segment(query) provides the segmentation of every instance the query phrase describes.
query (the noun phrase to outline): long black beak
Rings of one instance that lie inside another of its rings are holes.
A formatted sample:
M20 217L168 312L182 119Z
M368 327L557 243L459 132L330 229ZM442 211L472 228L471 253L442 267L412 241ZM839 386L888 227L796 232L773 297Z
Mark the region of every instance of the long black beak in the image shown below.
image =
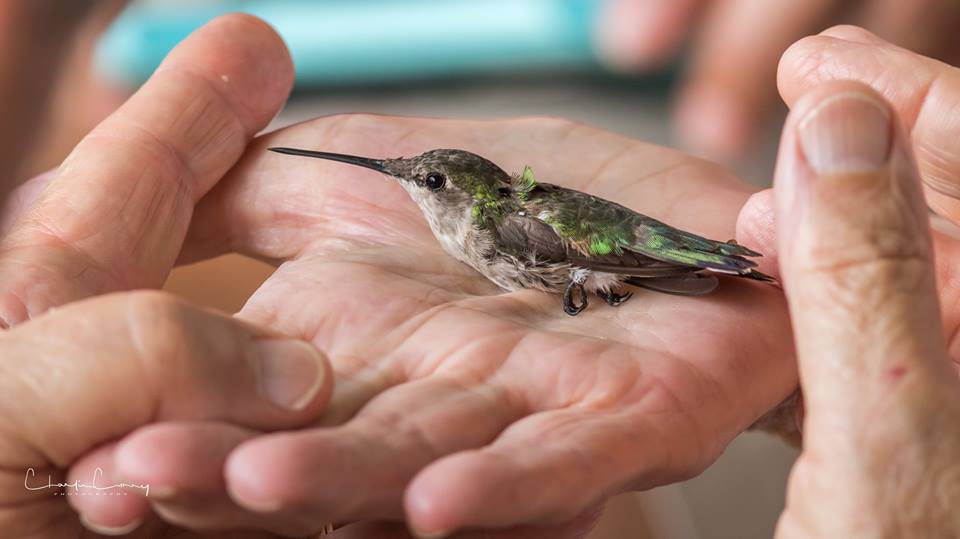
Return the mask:
M336 161L367 168L383 173L389 174L385 167L384 160L374 159L343 154L282 147L272 147L267 149L274 152L285 154L317 158Z

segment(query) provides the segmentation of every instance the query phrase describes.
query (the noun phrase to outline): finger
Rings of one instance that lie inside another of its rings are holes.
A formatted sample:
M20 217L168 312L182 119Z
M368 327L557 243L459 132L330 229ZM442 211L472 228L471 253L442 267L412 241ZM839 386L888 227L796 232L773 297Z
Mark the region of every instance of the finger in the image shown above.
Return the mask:
M64 494L71 507L80 515L86 528L105 535L123 535L139 528L151 514L149 505L150 483L129 483L117 475L111 461L116 448L116 443L108 443L86 454L72 466L66 478L67 484L77 484L78 487L65 489Z
M927 214L909 145L889 105L876 92L857 82L825 84L797 102L786 126L776 173L776 197L781 269L797 343L801 380L806 402L808 437L827 432L853 432L857 423L878 416L893 420L893 416L909 408L916 396L932 391L930 383L949 379L933 270L932 250Z
M757 260L759 270L779 279L779 258L776 225L775 197L772 189L767 189L756 193L749 198L741 209L737 219L736 238L739 243L753 250L763 253L763 257Z
M643 0L608 0L603 4L596 31L596 46L603 58L612 66L627 70L658 68L677 52L694 22L696 16L703 4L703 0L675 0L671 2L663 2Z
M306 527L291 519L279 519L250 513L231 501L226 490L223 477L224 463L230 451L243 442L260 433L230 424L214 422L166 422L144 427L125 437L119 443L111 444L86 455L71 468L67 481L89 481L98 468L102 485L119 484L136 485L126 489L122 496L103 502L104 497L76 496L68 498L87 523L116 528L128 527L148 517L152 511L160 515L167 523L193 530L234 529L253 529L266 530L286 536L304 536L316 533L324 527L316 524Z
M938 213L955 222L960 222L960 143L955 134L956 122L953 112L960 108L960 70L883 42L873 35L860 28L845 26L830 29L819 36L806 38L793 45L784 55L780 65L778 82L783 99L791 106L810 89L828 81L852 79L868 85L889 102L910 136L922 179L927 188L928 202Z
M153 292L112 295L76 303L6 333L0 342L3 360L0 364L0 431L16 434L3 439L0 468L20 474L30 466L64 467L91 448L152 421L184 419L218 419L257 429L292 428L313 419L330 394L329 368L324 357L308 344L268 334L225 316L198 310L162 294ZM39 490L19 493L16 500L2 500L7 504L47 494ZM70 422L63 422L63 406L70 406Z
M653 480L649 467L651 462L662 462L667 441L656 436L663 430L652 421L625 412L613 413L568 409L539 413L515 423L491 445L480 449L461 452L437 461L418 474L406 491L404 501L408 523L424 537L441 536L469 526L506 527L522 524L552 525L570 521L596 505L603 499L628 486L622 483L624 477L632 477ZM623 424L631 424L634 428L623 430Z
M43 190L56 177L56 170L50 170L26 181L12 190L0 204L0 238L7 236L12 229L33 204Z
M958 260L960 256L960 233L955 224L938 217L933 223L933 233L936 273L938 277L939 297L944 308L942 313L944 335L953 336L947 344L950 358L960 363L960 309L955 308L960 302L960 289L957 285ZM777 241L775 198L772 188L755 194L746 202L738 218L736 238L741 244L764 253L764 257L758 260L760 270L779 278L780 274Z
M816 27L837 4L832 0L780 3L757 0L730 0L711 4L696 40L690 73L681 91L675 113L675 129L682 142L693 150L716 159L727 160L740 156L754 140L773 108L777 91L772 84L780 55L794 41Z
M402 514L400 501L404 487L417 471L439 456L488 443L518 415L517 405L492 388L481 386L465 391L462 381L432 379L408 383L383 393L366 405L356 417L342 427L262 437L244 444L231 455L226 466L227 484L232 497L240 504L254 511L270 514L280 510L292 518L339 522L373 518L399 518Z
M196 201L234 164L253 135L263 128L283 103L292 82L292 67L283 42L268 25L246 15L220 17L196 32L174 50L145 85L128 102L87 136L67 159L30 210L0 246L0 277L6 288L0 299L0 318L9 324L20 322L54 305L108 291L161 285L178 254Z

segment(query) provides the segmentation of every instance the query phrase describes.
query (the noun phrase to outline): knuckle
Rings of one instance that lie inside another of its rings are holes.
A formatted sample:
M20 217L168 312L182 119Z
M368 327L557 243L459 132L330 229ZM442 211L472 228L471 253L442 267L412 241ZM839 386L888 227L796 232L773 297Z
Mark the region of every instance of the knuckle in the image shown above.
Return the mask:
M850 230L836 241L823 241L813 246L805 256L806 271L839 283L853 284L857 283L878 285L893 284L902 287L917 287L926 282L932 273L928 247L922 236L917 238L902 229L878 228L862 230Z
M904 299L926 294L934 285L933 266L928 242L924 236L910 227L898 227L895 223L884 226L852 226L835 234L821 234L814 244L791 256L796 262L797 275L803 282L802 288L807 302L844 313L854 323L869 327L875 326L878 315L888 312L891 307L903 303Z
M168 293L157 291L138 291L127 294L126 303L126 328L137 358L146 365L174 360L182 356L181 349L184 345L187 329L182 319L185 305L183 301Z

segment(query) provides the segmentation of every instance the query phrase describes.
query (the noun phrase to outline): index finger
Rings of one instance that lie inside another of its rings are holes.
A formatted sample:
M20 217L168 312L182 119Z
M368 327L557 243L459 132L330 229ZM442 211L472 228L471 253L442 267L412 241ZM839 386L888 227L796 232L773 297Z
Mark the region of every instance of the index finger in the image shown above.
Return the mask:
M856 80L868 85L889 101L911 136L923 180L927 187L928 201L937 212L955 222L960 222L960 142L956 135L956 112L960 106L960 69L895 46L860 28L840 25L830 29L817 36L807 37L794 44L784 55L779 68L778 82L782 96L789 106L812 87L834 80Z
M87 136L70 155L30 209L0 245L0 278L6 289L0 297L0 320L15 324L58 304L109 291L161 285L179 252L195 204L239 158L250 138L266 125L285 100L293 80L291 60L281 38L264 22L246 15L229 15L210 22L174 49L148 82L125 104Z

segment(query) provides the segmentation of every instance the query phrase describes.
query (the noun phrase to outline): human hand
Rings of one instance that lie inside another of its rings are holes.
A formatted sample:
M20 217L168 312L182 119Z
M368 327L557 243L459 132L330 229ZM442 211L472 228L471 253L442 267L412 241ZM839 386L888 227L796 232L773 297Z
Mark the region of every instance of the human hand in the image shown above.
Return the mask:
M928 213L910 143L894 111L879 94L860 83L845 81L826 83L796 100L784 131L775 182L775 200L780 270L789 302L805 404L804 445L789 482L787 505L778 525L778 537L913 537L956 536L960 529L953 507L960 501L956 457L960 448L960 383L946 343L956 333L940 317Z
M642 294L628 308L572 321L556 316L557 298L528 291L505 295L440 251L414 206L397 187L335 168L326 183L317 178L318 164L278 159L262 151L267 143L311 145L374 154L409 153L444 143L470 148L517 168L529 159L552 180L589 188L682 226L715 236L726 235L748 189L708 164L561 121L455 122L339 117L302 125L259 142L236 168L231 182L202 200L181 258L188 261L231 249L286 262L253 298L241 315L336 350L343 383L326 424L343 426L254 441L237 452L225 469L233 495L248 508L264 509L262 494L276 495L282 508L254 520L232 504L218 474L197 476L194 470L222 470L230 448L259 434L239 424L154 425L84 458L80 471L101 467L107 477L155 486L152 508L172 521L197 527L254 525L286 533L319 529L327 521L403 515L403 491L417 472L432 472L407 496L414 524L494 525L565 520L616 490L658 484L694 474L707 465L730 439L793 386L782 307L777 291L726 282L721 294L697 300ZM272 115L271 100L284 92L286 61L267 62L277 49L270 40L241 54L194 50L173 55L192 62L229 58L237 62L202 70L187 91L169 92L169 67L80 147L36 202L26 202L30 210L9 235L6 272L12 292L0 300L6 320L16 323L53 305L109 290L158 284L174 259L182 222L157 220L157 214L189 215L193 202L230 166L252 125ZM95 522L132 522L148 514L147 504L103 505L80 496L72 501ZM521 498L535 492L543 504L528 506L502 499L495 505L476 507L500 477L512 478ZM486 474L485 462L546 435L541 466L525 470L534 454L524 450L492 469L484 481L470 484L469 473ZM138 134L141 125L175 151L151 153ZM424 467L460 450L482 447L512 424L495 445L475 453L462 453L425 471ZM201 110L209 132L170 111ZM197 178L197 189L183 196L163 189L185 185L174 178ZM543 498L543 481L557 477L570 487ZM122 223L127 235L89 234L112 223ZM242 104L223 109L208 84ZM68 241L52 241L47 223L65 228ZM132 193L126 178L151 171ZM430 364L449 354L456 358L434 373ZM417 498L461 505L423 508ZM424 320L412 335L397 321ZM233 110L253 113L253 120L230 121ZM170 210L151 210L153 204L172 200ZM328 181L356 177L348 187ZM131 155L128 159L96 159L102 155ZM427 445L416 441L421 431L431 438ZM430 483L430 475L455 484ZM489 372L485 384L471 378Z
M728 159L739 156L761 135L775 102L774 78L779 58L791 43L834 22L845 20L857 22L895 43L923 54L955 60L960 52L953 33L960 22L960 6L952 0L930 0L903 2L898 0L862 1L821 0L797 2L770 2L751 0L728 0L717 2L701 0L609 0L600 22L598 46L608 61L628 69L651 67L668 60L688 39L693 41L692 66L679 95L674 124L681 141L691 148L717 159Z
M0 527L6 536L79 536L84 527L68 503L78 509L87 528L117 533L143 522L142 535L183 534L142 511L148 502L137 496L95 496L83 485L71 496L62 488L45 488L48 473L53 483L78 481L103 486L120 482L108 473L95 476L97 454L112 452L117 438L152 421L219 420L258 432L301 426L315 418L330 394L329 366L311 345L223 316L198 310L157 292L124 293L73 303L44 316L47 309L111 291L161 285L181 248L196 202L236 160L253 134L264 126L283 103L292 81L292 68L284 45L269 27L249 17L235 16L216 20L184 42L133 99L86 138L60 169L24 185L5 204L0 216L0 321L14 327L0 335ZM219 470L193 471L219 478Z
M229 317L197 309L160 292L136 292L109 295L74 303L0 334L0 466L0 525L5 537L62 537L83 535L84 527L113 536L144 524L143 536L158 537L182 533L158 521L127 520L125 513L149 500L151 484L142 482L128 490L149 496L124 495L121 481L86 464L99 453L113 450L116 438L141 426L160 421L219 420L250 429L269 430L299 427L316 417L330 395L332 381L325 358L309 344L270 333ZM192 470L196 473L219 478L219 470ZM82 522L68 504L81 508ZM75 487L57 485L81 482Z
M908 140L916 158L927 202L933 211L949 223L960 224L960 142L955 133L959 120L956 112L960 98L960 69L889 44L863 29L849 26L839 26L799 41L786 52L781 63L778 79L781 93L786 103L793 109L801 96L827 82L851 79L868 85L888 102L909 136ZM960 246L956 243L957 232L944 223L934 233L937 280L944 325L951 357L960 359L960 280L957 273L960 266ZM762 271L779 275L776 221L773 193L768 190L755 194L744 207L739 218L737 237L744 244L762 250L766 256L759 261Z
M751 190L718 168L686 156L565 121L539 118L505 121L425 120L346 115L307 122L257 139L241 162L198 206L184 258L218 247L276 261L280 266L249 301L238 316L313 342L330 355L338 379L331 405L318 428L275 436L237 432L250 440L231 452L216 425L193 426L189 436L200 446L223 448L219 455L160 451L187 436L173 428L154 427L120 442L130 460L116 475L130 481L167 485L177 495L165 500L164 517L195 527L226 527L238 517L226 497L263 516L262 526L296 522L313 531L323 522L405 518L422 533L566 521L617 491L649 487L693 476L714 460L726 444L794 387L789 334L779 289L724 280L717 295L685 299L643 291L619 309L598 306L573 319L561 314L559 297L529 290L506 294L443 252L402 187L363 169L266 153L267 146L294 146L375 156L411 155L440 145L477 151L512 171L530 163L540 179L591 191L693 231L721 238L730 235L734 217ZM226 485L198 483L184 471L198 468L225 469ZM111 457L103 455L102 467L111 467Z

